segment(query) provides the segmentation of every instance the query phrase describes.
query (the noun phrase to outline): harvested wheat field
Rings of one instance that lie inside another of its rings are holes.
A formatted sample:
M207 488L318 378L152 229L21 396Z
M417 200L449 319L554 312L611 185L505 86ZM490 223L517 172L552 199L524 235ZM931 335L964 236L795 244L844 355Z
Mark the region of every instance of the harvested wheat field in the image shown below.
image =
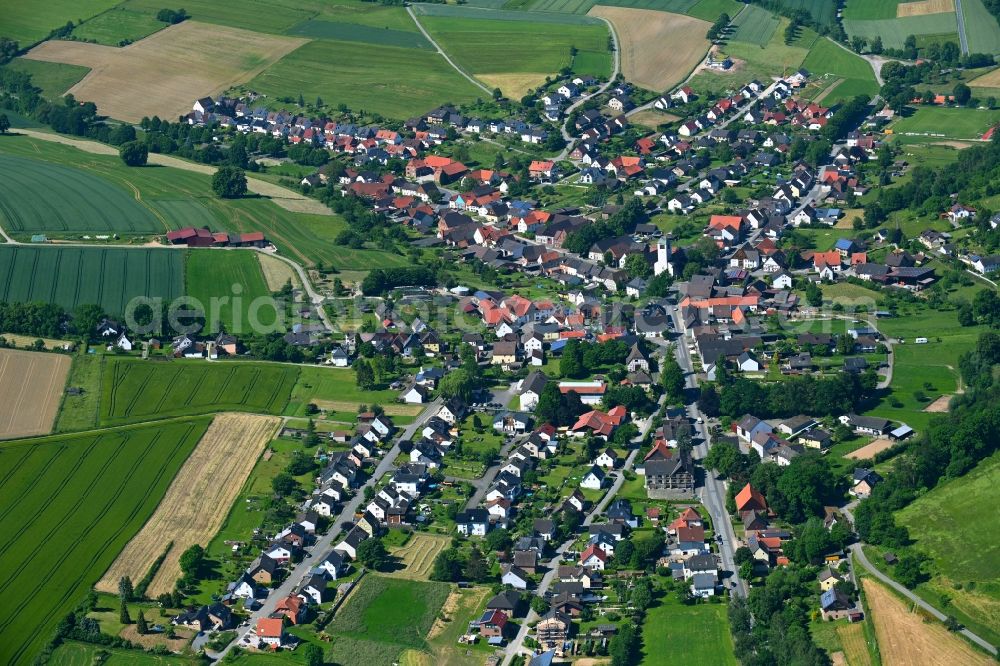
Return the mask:
M544 73L506 73L476 74L475 77L491 88L499 88L506 97L517 100L524 96L529 91L544 83L548 74Z
M878 453L892 447L894 442L888 439L883 438L879 438L860 448L843 456L850 459L859 460L871 459Z
M435 559L450 543L450 538L421 534L414 534L404 546L391 552L394 557L400 558L403 568L393 573L393 577L398 577L419 580L428 580Z
M862 624L858 623L843 625L838 625L836 629L842 645L844 658L848 666L871 666L871 655L868 649Z
M710 43L705 36L711 26L709 22L678 14L652 10L602 6L592 7L588 14L609 20L613 26L621 49L622 71L626 79L644 88L655 91L665 91L684 80L695 67L702 61L709 49Z
M933 413L945 413L949 411L949 407L950 401L953 395L942 395L933 402L923 409L924 412Z
M297 288L301 286L299 277L295 270L288 264L282 260L267 254L258 253L259 262L268 288L271 292L281 290L290 279L293 287Z
M931 14L954 12L956 9L954 0L919 0L910 2L901 2L897 4L897 18L916 16L921 16Z
M864 579L863 586L874 623L882 662L886 666L908 666L914 664L925 666L953 666L959 664L965 666L984 665L994 663L991 659L975 650L961 639L951 633L937 620L925 620L923 615L911 611L909 606L895 596L884 586L870 579Z
M0 439L49 434L57 414L71 364L70 357L59 354L6 349L0 349Z
M305 39L264 34L218 25L211 25L188 20L160 31L146 38L122 48L71 41L46 41L30 51L25 58L85 66L92 71L68 91L78 99L95 102L100 113L124 121L137 122L144 116L175 118L188 112L194 100L205 96L216 95L233 85L248 81L285 55L306 43Z
M171 590L180 574L179 559L184 550L195 544L205 544L214 537L228 514L231 506L267 443L276 435L281 419L277 417L245 414L225 413L216 416L193 452L174 479L153 515L134 538L130 541L96 586L99 591L116 593L121 576L130 576L133 581L141 580L171 541L173 546L148 588L150 598Z

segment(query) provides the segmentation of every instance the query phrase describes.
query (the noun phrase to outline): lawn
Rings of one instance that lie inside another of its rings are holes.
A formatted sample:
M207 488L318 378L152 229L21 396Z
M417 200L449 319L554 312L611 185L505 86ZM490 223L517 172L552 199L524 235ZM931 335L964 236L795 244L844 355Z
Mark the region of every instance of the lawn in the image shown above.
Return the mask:
M93 16L115 5L120 0L50 0L44 3L44 11L39 11L39 6L34 3L17 0L0 0L0 16L3 16L3 24L0 28L0 36L5 36L18 41L21 48L26 48L34 43L43 39L54 29L62 27L68 22L76 22Z
M184 258L182 253L163 249L136 248L132 249L118 248L44 247L0 245L0 300L14 302L38 302L57 303L69 311L82 304L100 304L106 312L116 316L124 314L130 301L138 297L161 298L166 304L183 294L183 274Z
M185 274L186 295L196 300L195 307L200 307L206 314L206 321L209 331L223 330L233 334L257 333L282 328L278 312L264 278L256 251L216 251L203 249L188 252Z
M823 74L831 74L854 82L851 91L860 94L875 95L879 89L870 66L865 60L853 53L843 48L827 38L821 38L815 42L802 64L814 77ZM844 86L843 82L838 88Z
M160 418L227 411L280 414L287 403L300 369L291 365L239 362L235 361L211 363L199 360L144 361L136 359L114 359L106 364L102 376L100 419L102 424L118 424Z
M0 660L7 664L28 664L51 636L56 624L80 601L151 514L176 473L208 425L208 419L186 419L146 426L24 440L0 446L0 507L0 528L8 537L0 547L0 567L5 573L0 592L19 603L0 605Z
M57 235L86 233L105 234L113 233L136 234L164 233L166 225L151 210L137 201L134 194L118 184L83 170L19 156L0 154L0 171L6 175L0 182L0 211L4 228L15 234L53 233Z
M986 638L995 642L1000 635L1000 586L996 574L1000 566L1000 543L983 535L995 535L1000 529L1000 515L995 509L1000 497L1000 454L994 454L965 476L944 482L897 513L898 521L908 528L916 548L932 557L932 579L927 585L929 592L939 595L943 592L950 596L954 606L988 628L993 635Z
M141 39L168 26L168 24L157 20L154 11L139 11L122 6L117 6L86 21L74 29L72 34L75 38L85 41L90 41L109 46L117 46Z
M584 58L578 58L574 68L575 73L607 78L612 68L612 58L607 49L608 31L604 25L561 25L541 23L527 24L523 22L445 17L424 17L422 24L448 54L463 68L474 74L523 73L537 73L541 82L546 74L553 74L571 63L570 48L575 46Z
M446 102L457 103L471 102L485 94L463 78L440 55L426 50L372 45L362 49L352 42L328 40L317 40L308 43L284 57L248 83L247 87L276 99L297 98L300 93L310 100L320 96L327 105L345 104L355 111L363 110L402 120ZM373 79L373 71L380 74Z
M846 4L843 11L843 18L855 20L886 19L892 19L896 17L898 0L847 0Z
M9 69L26 73L32 77L32 83L41 89L44 97L54 99L64 94L91 70L86 67L67 64L17 58L5 66Z
M370 665L391 664L407 648L425 649L427 645L426 637L450 590L447 584L396 579L370 574L363 579L326 629L334 635L333 656L337 662ZM361 649L346 660L337 659L342 641Z
M728 664L735 666L736 660L724 604L698 604L694 606L683 606L671 595L667 598L662 598L648 612L642 628L643 636L643 664L647 666L665 666L682 663L694 666L714 666Z
M380 404L387 408L387 414L400 409L409 412L419 412L421 405L395 405L399 392L390 390L366 391L357 386L354 370L349 368L315 367L303 366L291 393L290 399L283 413L288 416L305 416L307 404L312 403L327 411L348 412L356 412L357 406L361 404L369 405Z
M892 125L893 133L902 138L909 136L934 140L945 139L977 139L993 125L1000 121L1000 110L944 107L918 106L910 116L900 119Z

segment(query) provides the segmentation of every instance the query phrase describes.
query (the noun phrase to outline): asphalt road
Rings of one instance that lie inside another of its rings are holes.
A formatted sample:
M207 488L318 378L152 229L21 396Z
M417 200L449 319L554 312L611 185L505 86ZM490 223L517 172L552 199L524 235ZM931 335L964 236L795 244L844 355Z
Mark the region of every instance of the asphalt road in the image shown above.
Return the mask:
M960 47L962 54L969 54L969 49L968 42L964 20L964 15L961 0L955 0L955 7L958 24L958 31Z
M364 489L375 484L388 472L394 468L395 461L400 452L398 441L402 439L412 439L415 432L432 416L436 413L442 401L438 399L428 404L415 421L404 429L392 447L381 460L372 475L365 484L355 490L354 496L343 507L342 511L331 524L331 528L326 535L320 537L304 556L302 561L290 571L278 588L272 590L260 609L253 613L249 619L249 627L216 656L220 659L244 636L254 629L258 620L269 616L274 610L278 601L292 593L313 565L314 561L325 556L339 540L345 532L338 527L345 521L353 521L354 515L364 503Z

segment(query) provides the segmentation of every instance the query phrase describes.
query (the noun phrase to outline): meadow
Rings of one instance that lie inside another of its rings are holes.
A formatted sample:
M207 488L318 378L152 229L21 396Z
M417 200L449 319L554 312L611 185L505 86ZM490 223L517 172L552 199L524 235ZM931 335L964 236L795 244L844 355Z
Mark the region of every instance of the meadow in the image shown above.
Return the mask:
M821 25L832 26L836 21L836 11L837 3L833 0L779 0L780 4L790 11L805 10Z
M725 53L733 58L743 62L739 70L723 73L707 70L697 73L690 82L692 88L702 93L734 89L754 78L764 80L772 76L788 74L799 68L818 37L815 32L807 28L800 29L798 36L792 44L784 44L784 31L789 22L788 18L780 18L777 27L765 45L732 39L725 47Z
M679 13L685 13L697 4L697 0L610 0L599 4L608 6L637 8ZM534 0L529 3L529 8L534 11L559 12L567 12L579 14L587 14L594 5L599 3L595 0Z
M991 53L1000 52L1000 25L997 20L986 8L981 0L962 0L962 7L966 33L970 52Z
M248 87L273 98L297 98L300 93L311 100L318 96L328 105L346 104L349 108L401 119L411 117L414 112L422 112L446 102L457 103L470 102L486 94L461 76L437 53L427 50L373 45L359 49L356 43L331 40L315 40L302 46L269 67L249 82Z
M292 387L298 376L300 368L290 365L237 362L210 363L198 360L144 361L133 359L116 359L107 363L103 371L100 419L102 424L109 425L180 416L228 411L279 414L286 405Z
M5 66L11 70L23 72L31 76L33 84L41 89L44 96L50 99L54 99L63 95L74 85L80 81L91 69L81 66L32 60L21 58L16 58Z
M543 82L546 75L554 74L571 63L570 48L574 46L580 51L574 73L601 77L609 76L612 66L612 57L607 48L608 33L604 25L561 25L447 17L426 17L421 23L449 55L466 70L474 74L527 72L539 74L538 84Z
M834 91L835 95L846 83L850 84L850 91L855 94L875 95L878 91L878 85L875 79L873 70L865 60L853 53L843 48L827 38L819 38L813 45L802 64L814 77L823 74L830 74L846 79L845 83L839 84Z
M0 547L0 567L5 573L0 592L19 603L0 605L0 661L11 665L31 663L36 653L48 642L57 623L79 602L150 515L208 425L208 419L183 419L148 427L134 427L26 440L0 446L0 527L7 537Z
M859 20L888 19L896 18L897 10L898 0L847 0L843 12L843 19Z
M209 330L215 332L222 330L236 335L254 331L251 319L266 327L272 327L280 322L256 252L241 250L226 251L201 249L190 251L187 257L185 274L186 294L189 298L196 299L206 313L206 325Z
M101 662L104 666L194 666L201 663L199 659L174 655L159 655L133 650L123 650L73 641L68 641L61 644L53 653L50 662L62 666L93 666L98 658L98 652L107 655Z
M137 202L134 193L129 193L122 187L85 171L43 161L17 156L0 154L0 169L6 176L0 180L0 214L3 218L3 227L11 233L18 234L52 233L57 234L93 234L125 233L140 234L163 233L166 226L146 207Z
M310 20L292 28L288 34L316 39L324 39L339 40L379 45L433 50L433 47L421 33L417 32L322 20Z
M117 46L124 41L136 41L167 27L168 24L157 20L153 10L141 11L122 6L117 6L90 19L75 28L72 34L75 38L86 41L93 41L99 44L110 46Z
M701 604L693 606L682 606L673 595L660 599L647 613L646 619L642 626L643 642L643 664L650 666L665 666L678 663L713 665L729 664L733 666L737 663L728 624L725 604Z
M877 36L881 38L884 46L891 48L903 48L905 40L909 35L935 35L957 32L957 15L953 12L894 18L863 20L850 20L845 18L843 22L845 30L851 37L858 36L871 40ZM963 8L966 6L963 0Z
M938 140L943 139L978 139L993 125L1000 121L1000 111L996 110L925 106L918 106L909 117L902 118L892 125L893 133L905 140L907 134L912 134L918 139Z
M69 311L82 304L99 304L108 313L116 316L123 315L129 302L136 297L162 298L166 302L183 295L184 255L180 252L163 249L136 248L0 246L0 300L18 302L39 302L57 303Z
M52 0L45 3L44 11L39 11L36 4L19 0L0 0L0 14L3 18L2 35L18 41L23 49L42 39L54 29L62 27L68 22L76 22L93 16L115 5L120 0Z
M434 16L487 19L491 20L516 21L535 23L541 22L568 25L590 24L595 25L600 24L599 20L584 16L595 3L591 0L552 0L558 3L565 3L566 7L562 9L549 9L541 7L530 7L531 11L522 11L530 8L519 3L516 7L507 2L504 9L491 9L475 6L443 4L416 4L413 9L417 17ZM639 0L663 4L676 0ZM689 5L694 3L687 0L681 0Z
M997 533L1000 528L1000 519L995 509L1000 493L996 481L1000 472L1000 454L993 454L965 476L945 481L897 513L898 522L908 528L916 548L932 558L932 580L926 585L927 591L936 596L947 594L954 606L988 628L992 635L986 637L995 641L1000 634L1000 584L995 575L1000 562L1000 545L982 536Z
M735 0L699 0L692 6L685 13L693 17L712 22L716 21L724 12L731 17L735 16L745 5Z
M779 18L761 7L754 5L747 5L745 9L732 21L733 31L730 37L731 41L745 42L762 46L766 46L774 34L780 22Z
M239 3L218 2L217 0L185 0L184 7L193 20L265 33L280 34L295 25L311 18L315 15L322 3L312 0L299 1L291 0L243 0ZM155 13L164 6L162 0L127 0L120 5L125 9Z
M290 398L283 414L289 416L305 416L307 404L313 403L326 410L341 412L356 412L358 405L381 404L389 414L404 410L419 413L420 406L400 405L395 404L399 392L393 390L365 391L357 387L354 369L344 368L302 367L297 381L292 389Z

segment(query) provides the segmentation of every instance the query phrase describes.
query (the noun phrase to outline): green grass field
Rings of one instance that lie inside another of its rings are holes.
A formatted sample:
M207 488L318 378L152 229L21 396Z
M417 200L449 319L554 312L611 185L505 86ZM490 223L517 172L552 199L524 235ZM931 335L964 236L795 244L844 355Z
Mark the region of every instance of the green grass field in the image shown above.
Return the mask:
M450 586L446 584L395 579L370 574L363 579L326 629L336 635L334 647L341 636L378 647L373 650L365 649L344 663L363 663L358 660L364 654L363 662L367 666L382 664L389 666L402 650L409 648L424 649L427 645L425 638L450 591Z
M711 22L715 22L724 12L732 18L743 6L743 4L732 0L699 0L685 12L690 15Z
M836 9L837 3L833 0L779 0L782 5L791 11L804 10L810 13L815 20L822 25L832 26L836 21Z
M542 22L569 25L578 24L604 25L599 19L583 15L595 4L594 0L551 0L555 4L552 8L545 6L536 6L530 1L524 2L508 2L500 10L466 5L438 4L416 4L413 9L417 16L436 16L511 21L522 21L534 23ZM637 0L658 5L669 5L681 1L689 7L695 0ZM616 4L610 1L605 4ZM544 3L551 1L540 0ZM528 9L533 11L522 11Z
M580 51L573 70L577 73L603 77L609 76L612 66L612 57L607 49L608 31L604 25L581 25L527 24L522 22L441 17L427 17L422 20L423 25L448 54L462 67L474 74L515 72L554 73L570 63L570 48L574 46Z
M97 233L102 234L121 232L135 234L163 233L166 227L150 210L137 202L134 195L118 185L84 171L18 156L0 155L0 169L6 176L0 180L0 210L4 228L15 234L51 233L62 234Z
M871 40L877 36L881 38L884 46L891 48L903 48L905 40L909 35L934 35L957 32L957 16L953 12L894 18L863 20L843 19L844 27L850 37L859 36ZM967 6L963 0L963 9Z
M486 95L462 77L438 54L426 50L373 45L359 49L356 43L328 40L317 40L306 44L281 59L247 84L251 88L272 97L297 97L300 93L311 99L320 96L328 104L344 103L354 110L372 112L395 118L407 118L446 102L460 103L473 101Z
M664 666L680 663L702 666L737 665L724 604L700 604L693 606L683 606L671 596L661 600L649 610L642 628L643 636L643 664L649 666Z
M1000 27L996 18L986 9L981 0L962 0L962 6L966 33L970 52L989 53L1000 53Z
M843 11L843 18L854 20L889 19L896 18L898 0L847 0L846 4Z
M0 24L0 35L19 41L21 47L25 48L45 38L52 30L63 26L70 21L75 22L87 19L117 4L118 0L52 0L45 3L43 11L39 11L39 5L21 0L0 0L0 14L3 18Z
M0 605L0 660L7 664L28 664L49 639L56 624L76 606L154 510L175 475L207 427L209 419L186 419L146 426L25 440L0 445L0 526L6 536L0 548L0 567L5 573L0 592L18 603Z
M280 414L284 408L300 369L291 365L237 362L208 363L202 360L174 360L167 362L145 361L134 359L115 359L106 363L102 376L100 422L106 425L133 423L151 419L231 411Z
M69 311L82 304L100 304L107 312L117 316L124 314L128 303L134 298L142 296L163 298L167 302L183 294L183 271L184 259L183 254L172 250L108 248L5 246L0 244L0 300L19 302L39 301L60 304Z
M157 20L155 16L155 10L141 11L120 6L95 16L75 28L72 34L75 38L86 41L94 41L99 44L113 46L117 46L124 41L137 41L167 27L168 24Z
M519 8L525 8L534 11L567 13L581 15L585 14L596 4L623 7L629 7L679 13L688 13L694 6L698 4L698 0L611 0L598 2L597 0L529 0L522 2L515 0L515 3L509 2L504 6L511 10L515 5Z
M183 6L192 19L201 22L213 23L267 33L283 33L294 25L313 17L323 4L318 0L244 0L239 3L219 2L215 0L191 0L184 2ZM127 0L120 5L127 9L155 14L160 9L164 7L162 0Z
M328 39L364 43L385 46L428 49L433 50L433 46L418 32L398 30L346 23L342 23L323 20L310 20L292 28L288 34L316 39Z
M948 594L956 607L988 628L992 634L991 641L1000 635L1000 584L996 575L1000 562L1000 545L983 535L995 535L1000 528L1000 515L995 509L1000 493L997 479L1000 474L1000 454L996 454L982 462L966 476L944 482L897 513L898 521L908 528L916 548L932 557L933 578L927 585L930 592ZM962 584L959 590L954 584Z
M98 652L104 652L108 654L107 659L100 662L105 666L193 666L202 662L192 658L188 658L176 655L156 655L136 650L123 650L72 641L61 644L54 652L49 662L61 666L93 666L96 662Z
M277 316L256 253L251 251L224 251L203 249L188 252L185 274L186 295L199 301L206 314L207 327L212 331L223 330L235 334L260 330L255 323L271 328L276 324Z
M963 139L978 139L993 125L1000 121L1000 111L996 110L960 108L917 106L910 117L902 118L892 125L892 129L900 140L908 139L907 134L915 135L912 139L920 140Z
M290 398L284 412L287 416L306 416L305 408L310 402L329 403L349 403L354 406L361 404L371 405L376 404L387 406L394 404L399 392L390 390L374 391L365 391L357 387L354 369L339 368L302 367L300 375L291 392ZM352 411L346 407L336 411Z
M8 64L7 68L31 75L33 84L41 89L45 97L52 99L62 96L74 85L82 79L91 69L81 66L20 58L16 58Z
M730 39L735 42L745 42L762 46L766 46L775 33L779 24L779 18L761 7L754 5L748 5L733 22L734 29Z
M854 94L875 95L879 90L871 66L863 59L826 38L819 38L813 45L802 64L814 77L824 74L830 74L847 80L836 87L833 92L833 100L842 95L838 91L848 83L847 90Z

